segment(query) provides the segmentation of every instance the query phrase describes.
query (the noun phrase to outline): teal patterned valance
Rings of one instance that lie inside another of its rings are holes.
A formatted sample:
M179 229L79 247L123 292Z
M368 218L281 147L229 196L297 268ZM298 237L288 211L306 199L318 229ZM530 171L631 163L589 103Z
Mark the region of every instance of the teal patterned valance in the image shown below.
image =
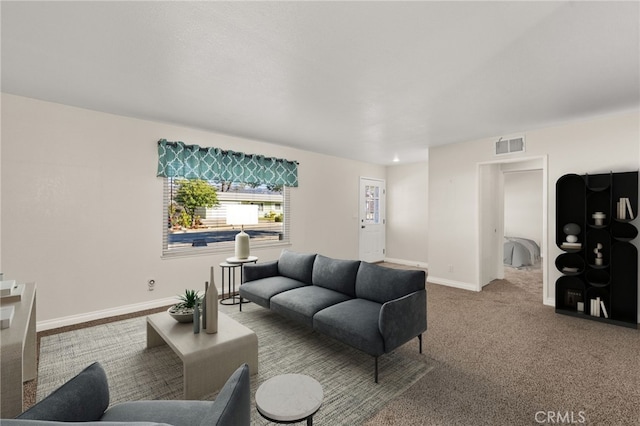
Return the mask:
M248 154L215 148L204 148L197 145L187 145L182 142L171 142L161 138L158 142L158 165L157 176L164 177L181 177L189 179L197 179L280 185L298 187L297 162L258 155Z

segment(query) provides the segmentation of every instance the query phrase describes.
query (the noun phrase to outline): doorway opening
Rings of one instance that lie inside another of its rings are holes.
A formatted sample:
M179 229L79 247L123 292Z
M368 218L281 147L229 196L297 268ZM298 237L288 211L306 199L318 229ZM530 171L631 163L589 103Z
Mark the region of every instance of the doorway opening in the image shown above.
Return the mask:
M529 281L532 288L525 288L529 292L536 292L545 304L550 304L548 298L548 263L546 258L547 248L547 192L548 184L546 156L498 161L478 164L479 197L478 202L479 233L478 268L478 291L495 279L508 279L519 285L526 285ZM540 293L540 278L542 289Z
M540 247L542 243L543 228L542 221L542 169L529 170L503 171L504 185L504 217L503 254L504 276L505 280L524 291L534 299L542 296L542 260Z

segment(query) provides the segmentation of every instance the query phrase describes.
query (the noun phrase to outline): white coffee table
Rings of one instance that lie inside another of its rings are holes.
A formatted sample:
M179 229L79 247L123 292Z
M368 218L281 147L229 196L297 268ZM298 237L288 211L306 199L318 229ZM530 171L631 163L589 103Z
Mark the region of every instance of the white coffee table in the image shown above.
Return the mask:
M311 377L301 374L285 374L273 377L261 384L256 392L255 399L258 412L267 420L278 423L293 423L306 420L308 426L313 426L313 416L319 409L323 400L323 390L321 384Z
M218 332L214 334L208 334L203 330L197 334L193 334L193 323L178 323L165 312L161 312L147 317L147 348L168 344L183 362L184 399L196 399L220 389L235 370L243 363L248 363L251 375L258 373L258 339L254 332L221 312L218 313Z

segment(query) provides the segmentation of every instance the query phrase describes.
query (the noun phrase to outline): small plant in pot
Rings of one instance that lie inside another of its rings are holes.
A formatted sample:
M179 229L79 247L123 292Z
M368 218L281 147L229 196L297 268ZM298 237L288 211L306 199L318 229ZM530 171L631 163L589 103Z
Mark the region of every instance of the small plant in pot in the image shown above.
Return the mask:
M168 309L168 313L178 322L193 322L193 312L196 305L200 303L202 299L197 290L185 290L184 294L178 296L180 301Z

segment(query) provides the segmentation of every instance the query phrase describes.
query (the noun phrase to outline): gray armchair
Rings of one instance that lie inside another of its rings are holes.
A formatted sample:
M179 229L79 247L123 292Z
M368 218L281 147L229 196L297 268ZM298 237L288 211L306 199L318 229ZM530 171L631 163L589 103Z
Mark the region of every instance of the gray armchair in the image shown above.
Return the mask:
M103 426L108 425L137 424L152 425L159 424L179 426L229 425L250 425L250 387L249 368L247 364L242 365L233 373L219 393L215 401L156 400L150 401L134 401L117 404L109 408L109 392L106 374L99 363L95 362L41 401L21 414L15 419L2 419L0 423L4 426L34 424L46 426L69 422L83 422L88 425L94 424Z

